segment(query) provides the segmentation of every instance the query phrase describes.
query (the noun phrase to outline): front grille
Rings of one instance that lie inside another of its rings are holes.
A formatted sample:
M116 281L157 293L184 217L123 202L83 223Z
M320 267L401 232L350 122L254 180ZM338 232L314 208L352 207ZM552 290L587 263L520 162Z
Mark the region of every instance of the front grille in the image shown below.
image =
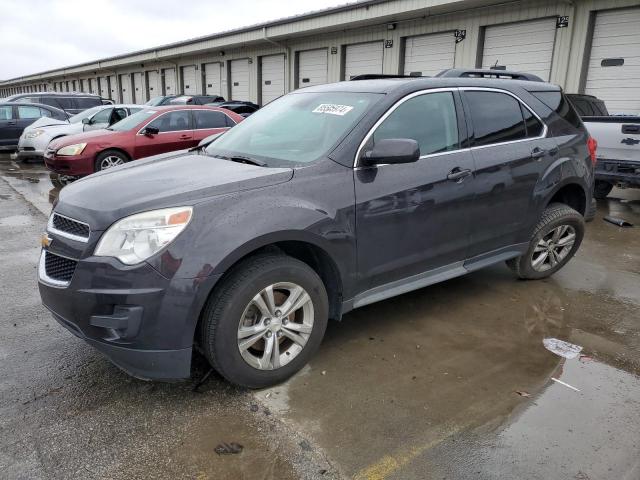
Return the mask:
M56 255L46 250L45 255L45 272L48 277L52 279L64 282L69 282L73 275L76 267L77 261Z
M58 231L86 239L89 239L90 229L89 225L55 213L53 213L52 222L52 226Z

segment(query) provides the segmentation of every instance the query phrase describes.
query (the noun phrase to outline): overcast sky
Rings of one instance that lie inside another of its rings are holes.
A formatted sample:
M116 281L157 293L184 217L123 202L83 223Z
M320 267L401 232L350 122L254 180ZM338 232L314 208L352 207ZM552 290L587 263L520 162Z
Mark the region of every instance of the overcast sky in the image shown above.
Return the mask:
M311 11L352 2L352 0L130 0L0 0L0 79L6 79L138 50Z

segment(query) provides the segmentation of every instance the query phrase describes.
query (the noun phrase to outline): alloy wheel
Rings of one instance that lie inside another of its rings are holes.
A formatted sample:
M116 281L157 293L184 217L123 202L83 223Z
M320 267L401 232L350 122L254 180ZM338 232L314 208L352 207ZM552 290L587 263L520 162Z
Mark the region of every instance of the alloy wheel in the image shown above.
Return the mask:
M121 157L114 155L109 155L105 157L100 161L100 170L103 170L117 166L125 163L123 159Z
M565 260L571 251L576 239L576 233L574 228L569 225L560 225L549 232L540 239L533 251L531 262L533 269L539 272L543 272L552 269Z
M308 293L299 285L287 282L280 282L268 286L255 295L245 309L239 323L237 339L239 350L243 359L254 368L261 370L275 370L285 365L298 356L305 346L313 330L314 316L313 303Z

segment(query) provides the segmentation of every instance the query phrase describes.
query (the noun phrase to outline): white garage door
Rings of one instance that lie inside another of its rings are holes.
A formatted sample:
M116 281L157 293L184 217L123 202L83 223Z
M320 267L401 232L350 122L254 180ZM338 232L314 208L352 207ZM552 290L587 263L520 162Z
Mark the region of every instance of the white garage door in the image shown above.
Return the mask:
M182 69L182 77L183 93L186 95L197 95L196 76L196 71L195 66L183 66Z
M107 77L101 77L98 79L99 83L100 93L101 97L109 99L108 98L110 97L109 92L108 81Z
M143 72L135 72L133 75L133 103L139 103L137 104L143 103L147 100L145 94L143 78Z
M598 12L596 17L590 58L589 60L585 93L604 100L610 112L629 113L640 114L640 8Z
M382 42L372 42L368 43L353 45L347 45L345 53L345 79L348 80L358 75L367 74L381 74L383 67L383 46Z
M112 75L108 77L109 93L108 97L118 103L119 99L119 98L117 90L118 86L116 76Z
M164 95L173 95L177 94L176 81L176 73L175 68L168 68L163 70L163 83L164 87L163 92Z
M131 76L128 74L120 74L120 81L121 95L122 103L129 104L133 102L131 80Z
M217 63L209 63L204 65L204 74L205 88L204 90L206 95L222 95L221 68L221 64L216 62Z
M518 71L535 74L545 80L549 81L556 29L556 18L546 18L536 20L486 27L485 31L482 68L489 68L495 65L505 66L509 70Z
M160 82L159 81L159 76L157 71L147 71L147 81L148 95L149 99L162 95Z
M285 93L285 66L284 55L270 55L261 57L261 103L264 105L281 96Z
M298 88L306 87L316 85L324 84L328 82L328 56L327 49L314 49L316 50L301 51L298 55Z
M88 79L89 93L96 93L96 79L92 78Z
M404 71L404 75L432 76L445 69L453 68L455 59L455 38L452 31L445 33L440 33L406 38L405 48Z
M242 59L240 60L235 60L231 61L231 100L249 100L250 66L247 59Z

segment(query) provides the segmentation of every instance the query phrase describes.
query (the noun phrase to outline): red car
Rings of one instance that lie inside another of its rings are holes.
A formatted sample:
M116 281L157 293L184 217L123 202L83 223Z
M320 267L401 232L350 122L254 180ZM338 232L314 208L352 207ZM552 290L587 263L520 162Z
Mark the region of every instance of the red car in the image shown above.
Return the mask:
M46 166L53 171L66 176L83 176L134 160L162 153L194 147L204 138L213 134L223 132L243 120L241 116L225 109L215 107L182 105L154 107L139 111L106 129L90 131L75 135L66 136L51 142L44 155Z

